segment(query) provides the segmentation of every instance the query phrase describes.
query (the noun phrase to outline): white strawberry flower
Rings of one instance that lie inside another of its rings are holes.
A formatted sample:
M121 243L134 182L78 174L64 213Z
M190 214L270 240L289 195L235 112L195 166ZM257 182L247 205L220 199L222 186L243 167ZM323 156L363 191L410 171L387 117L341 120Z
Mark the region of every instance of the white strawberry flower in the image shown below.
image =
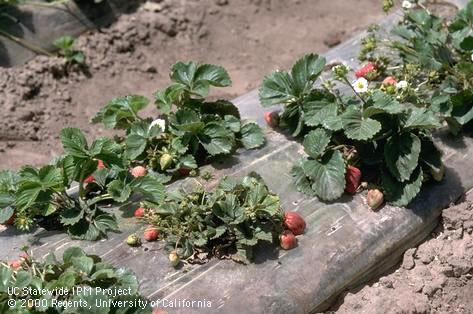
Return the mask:
M471 54L471 59L473 62L473 54Z
M367 92L368 88L368 82L365 78L361 77L352 83L352 85L354 89L357 93L363 93Z
M166 126L165 120L161 119L157 119L153 121L152 122L150 125L149 129L150 129L155 126L158 125L159 127L162 131L163 132L165 132Z
M411 9L413 5L410 1L406 0L402 2L402 8L407 9Z
M399 81L396 85L396 88L399 89L404 89L408 87L408 82L404 80Z

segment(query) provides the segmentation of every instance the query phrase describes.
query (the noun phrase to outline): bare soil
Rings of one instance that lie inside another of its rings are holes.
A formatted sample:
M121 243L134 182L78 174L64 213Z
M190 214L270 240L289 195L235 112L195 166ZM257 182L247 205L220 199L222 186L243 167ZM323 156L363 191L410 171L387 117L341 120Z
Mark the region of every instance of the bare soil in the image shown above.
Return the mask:
M382 19L383 14L378 0L364 0L356 1L334 0L159 0L157 13L142 6L137 10L122 16L110 27L88 33L79 38L77 48L85 52L89 68L87 72L72 70L66 71L60 59L38 57L21 67L0 70L0 109L2 120L0 127L0 169L17 169L26 164L38 166L46 163L63 151L58 139L59 130L66 126L73 126L82 129L91 138L109 133L100 126L90 126L89 119L112 98L131 94L139 94L152 98L153 92L168 85L168 72L171 65L180 60L194 60L222 65L227 68L233 80L233 86L216 92L213 97L233 98L258 87L264 75L276 69L289 67L297 57L309 52L321 52L363 30L369 25Z
M407 250L400 265L387 274L366 285L361 286L343 294L329 313L374 313L386 314L403 313L473 313L473 191L469 192L464 202L444 210L441 223L428 239L418 247Z

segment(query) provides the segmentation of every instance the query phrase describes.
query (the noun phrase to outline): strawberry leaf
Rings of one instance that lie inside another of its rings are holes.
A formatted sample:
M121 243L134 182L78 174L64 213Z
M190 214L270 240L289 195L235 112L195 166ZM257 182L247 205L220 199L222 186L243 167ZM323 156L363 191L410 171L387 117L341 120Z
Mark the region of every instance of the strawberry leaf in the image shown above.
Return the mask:
M194 62L178 62L171 67L171 78L172 80L185 86L186 91L190 93L201 97L205 97L208 95L210 86L223 87L231 85L231 81L227 72L223 67L207 64L200 65Z
M350 106L342 116L342 121L344 130L347 137L354 140L364 141L372 139L381 129L381 123L375 120L368 118L363 117L361 111L353 106Z
M62 224L66 226L70 226L75 224L79 222L84 216L84 210L82 210L75 208L68 208L61 213L61 217L60 220Z
M199 141L210 155L229 154L235 144L235 138L234 133L229 130L220 124L216 122L211 122L207 124L199 135Z
M404 128L409 129L431 129L436 128L441 126L438 119L431 110L424 108L413 108L410 112L408 117L404 124Z
M421 146L421 141L415 134L411 133L402 133L404 134L393 136L389 138L384 148L384 155L387 166L390 172L398 181L403 182L409 180L413 172L417 168Z
M297 91L295 90L293 81L291 77L288 72L282 71L276 71L269 75L264 78L262 86L259 91L259 95L260 101L263 106L271 106L277 104L283 104L288 103L296 99L296 95Z
M131 187L120 180L115 180L111 182L110 182L107 187L108 192L113 199L113 200L117 202L122 203L129 199L130 196L132 192Z
M132 123L139 120L138 112L147 106L150 100L142 96L131 95L123 97L116 98L111 101L94 116L91 121L96 124L100 122L104 124L106 128L111 128L126 129Z
M243 145L246 149L252 149L257 148L263 145L265 140L263 132L259 125L253 122L245 122L241 127L241 141Z
M302 168L306 176L310 178L314 192L320 199L328 201L334 200L342 195L345 187L345 162L342 155L339 151L333 151L324 156L321 161L308 159L302 163Z
M315 196L315 192L312 188L311 182L307 176L306 175L302 167L302 165L294 165L292 169L291 170L291 174L294 178L296 187L298 191L307 195L311 196Z
M324 154L325 150L328 145L330 141L330 134L323 129L319 128L310 132L304 137L303 144L305 152L311 157L315 159L319 157Z
M146 175L148 176L135 178L131 183L131 187L134 192L138 192L142 194L146 198L144 199L155 203L159 203L164 200L165 196L165 189L163 184L157 176Z
M60 139L63 145L65 152L70 155L74 157L83 158L88 158L89 155L87 142L83 132L76 128L63 128L60 133Z
M300 95L309 91L312 87L315 81L320 74L323 70L326 63L326 59L316 54L309 54L304 56L296 62L292 68L291 73L294 89L296 95Z
M382 112L393 114L399 114L404 110L402 105L396 100L391 96L381 91L377 90L373 92L372 99L373 103L371 107L366 108L364 114L363 112L364 117L369 117L375 114Z
M407 206L415 197L420 191L422 185L423 177L423 173L420 167L417 167L409 180L404 182L400 182L389 173L384 171L382 178L382 185L384 190L386 194L386 200L395 206Z
M318 126L323 125L325 126L325 122L329 119L334 119L337 115L338 108L337 104L333 102L329 102L328 100L320 100L318 101L311 101L303 104L304 116L304 121L306 125L314 127Z

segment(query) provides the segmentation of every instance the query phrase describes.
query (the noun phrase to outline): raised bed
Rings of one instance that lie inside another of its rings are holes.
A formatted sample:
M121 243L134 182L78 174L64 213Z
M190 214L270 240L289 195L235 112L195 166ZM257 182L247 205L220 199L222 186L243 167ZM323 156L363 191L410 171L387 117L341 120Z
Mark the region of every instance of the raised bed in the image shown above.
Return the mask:
M281 134L267 131L267 144L263 149L237 154L225 163L208 166L215 179L205 184L210 187L224 175L242 176L256 170L265 180L273 191L280 195L283 209L299 211L306 219L308 226L306 233L299 238L299 247L290 251L275 253L267 248L260 248L257 252L255 263L245 266L229 261L213 260L204 265L188 265L176 270L169 265L161 243L148 243L138 248L129 247L124 243L125 237L141 227L131 217L132 209L125 210L115 209L123 233L112 234L109 239L97 242L87 242L71 241L65 234L38 230L33 234L17 234L11 228L0 233L0 259L8 259L16 255L19 247L29 245L37 256L42 256L51 250L61 253L68 247L81 246L89 253L99 255L117 265L131 268L140 279L142 294L151 299L204 300L212 302L209 308L170 308L171 313L190 313L194 312L217 313L304 313L325 310L337 295L345 289L379 274L395 264L406 249L415 245L427 236L436 225L442 209L459 198L463 193L473 187L473 171L470 161L473 157L473 138L454 139L445 132L438 132L435 137L437 145L443 152L443 158L447 168L445 178L441 183L428 185L408 208L385 206L378 212L368 210L364 196L359 194L354 197L345 196L337 202L326 204L297 192L289 173L294 161L301 157L303 150L300 144ZM256 119L262 124L262 110L255 91L234 100L244 118ZM352 64L358 48L359 36L325 54L329 61L336 59ZM174 184L171 189L179 186L190 188L197 179L189 179ZM386 18L385 25L390 25L396 19L395 15Z

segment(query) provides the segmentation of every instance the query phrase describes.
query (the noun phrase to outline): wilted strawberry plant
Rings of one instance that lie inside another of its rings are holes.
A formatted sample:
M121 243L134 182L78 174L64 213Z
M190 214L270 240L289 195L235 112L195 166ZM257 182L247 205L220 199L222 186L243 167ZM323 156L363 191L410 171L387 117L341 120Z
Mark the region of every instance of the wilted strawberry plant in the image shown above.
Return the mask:
M256 123L240 121L239 111L230 101L220 100L212 102L205 100L211 86L218 87L230 86L231 81L225 69L216 65L179 62L172 66L170 77L173 83L163 91L158 91L155 95L156 99L155 104L162 115L157 119L139 117L139 111L148 106L149 100L141 96L128 96L114 99L92 118L93 123L101 122L108 128L122 129L126 130L126 135L122 139L125 155L132 165L138 164L165 174L176 175L186 175L191 171L215 156L230 154L237 148L241 146L250 149L260 147L264 142L264 136L262 131Z
M272 244L280 243L279 237L285 228L289 229L281 240L282 247L286 249L294 248L296 242L295 235L303 234L305 227L305 221L296 213L290 213L285 216L280 206L279 197L269 191L262 179L257 174L252 174L241 179L230 177L224 177L215 190L208 192L201 187L190 193L182 191L173 191L167 195L166 201L157 206L146 204L150 210L144 214L144 219L151 224L159 235L167 242L167 246L171 252L172 262L176 262L179 258L188 259L192 262L204 262L212 256L219 258L231 258L236 261L248 263L253 259L255 246L264 242Z
M109 138L98 138L89 145L81 131L73 128L66 128L61 131L60 137L65 151L64 155L56 159L49 165L37 168L27 166L22 168L18 173L8 172L2 172L0 179L0 202L2 222L13 217L15 226L21 230L29 230L38 223L47 228L66 228L71 237L87 240L95 240L105 236L108 231L117 231L118 227L115 217L101 208L100 204L106 201L126 202L133 192L141 193L148 202L158 202L164 198L164 187L160 178L151 173L134 178L129 171L122 156L122 147ZM75 183L79 186L76 195L70 192Z
M71 247L64 252L62 261L58 261L53 253L46 256L44 261L40 261L29 255L26 251L22 252L19 260L0 263L0 313L84 313L94 311L102 313L151 313L149 301L139 295L137 277L127 269L118 269L103 261L98 256L88 255L81 249L77 247ZM111 292L119 290L125 292L115 295Z
M333 76L335 80L347 85L352 91L351 95L344 95L336 89L333 81L325 81L320 89L313 86L326 63L322 57L312 54L299 59L292 69L291 73L280 71L267 76L260 91L260 97L262 105L270 105L280 103L284 105L280 118L280 126L288 128L296 135L304 135L303 146L308 157L301 160L292 170L298 189L306 194L318 196L322 200L330 201L338 198L345 192L352 194L357 191L362 178L383 190L389 203L401 206L407 205L419 192L423 182L434 174L434 179L442 179L443 169L440 153L432 142L430 131L441 125L431 109L418 107L411 103L398 101L396 95L387 91L385 85L374 84L373 89L369 88L369 82L365 77L377 70L375 66L364 67L355 73L359 79L352 83L348 79L349 69L343 65L333 68Z

